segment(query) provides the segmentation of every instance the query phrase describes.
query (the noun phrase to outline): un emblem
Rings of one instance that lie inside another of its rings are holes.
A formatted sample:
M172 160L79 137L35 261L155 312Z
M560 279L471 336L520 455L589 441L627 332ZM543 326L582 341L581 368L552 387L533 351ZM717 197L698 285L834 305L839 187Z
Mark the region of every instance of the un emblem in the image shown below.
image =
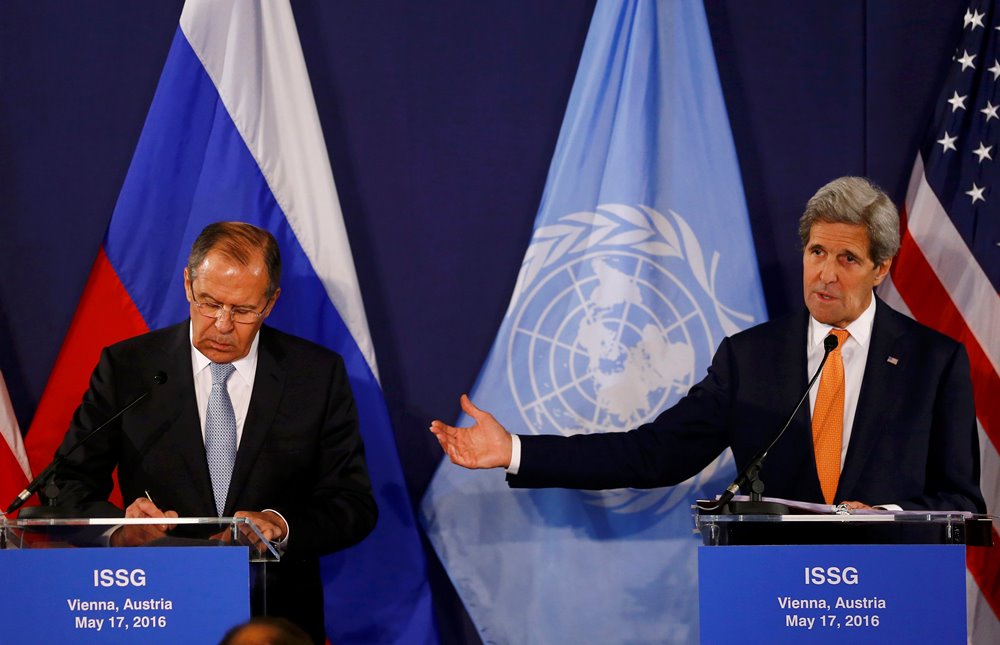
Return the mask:
M508 380L524 423L531 432L569 434L628 430L646 422L679 400L698 379L718 344L718 331L733 334L752 319L727 307L716 299L715 280L718 252L708 264L694 231L678 213L668 210L669 217L649 207L606 203L593 212L574 213L561 217L555 224L538 229L528 249L508 315L513 322L508 341ZM625 513L654 508L662 513L684 500L691 490L723 464L719 461L681 486L650 491L626 490L594 493L594 503Z

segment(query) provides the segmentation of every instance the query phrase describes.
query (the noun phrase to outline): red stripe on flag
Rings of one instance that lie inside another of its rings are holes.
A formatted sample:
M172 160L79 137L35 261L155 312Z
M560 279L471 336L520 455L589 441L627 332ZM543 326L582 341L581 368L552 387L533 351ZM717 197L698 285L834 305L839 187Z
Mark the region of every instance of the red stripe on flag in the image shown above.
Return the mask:
M119 341L148 331L148 327L132 301L102 248L98 254L70 326L25 439L25 446L33 473L41 472L52 459L87 388L91 374L104 347ZM117 484L111 500L120 505L121 499Z
M893 283L917 320L962 342L969 354L977 416L985 432L995 446L1000 446L1000 379L988 357L966 323L963 317L910 233L907 229L903 234L900 251L892 267Z
M1000 536L994 526L992 533L993 545L989 547L968 547L966 551L967 567L972 574L979 588L996 616L1000 616Z

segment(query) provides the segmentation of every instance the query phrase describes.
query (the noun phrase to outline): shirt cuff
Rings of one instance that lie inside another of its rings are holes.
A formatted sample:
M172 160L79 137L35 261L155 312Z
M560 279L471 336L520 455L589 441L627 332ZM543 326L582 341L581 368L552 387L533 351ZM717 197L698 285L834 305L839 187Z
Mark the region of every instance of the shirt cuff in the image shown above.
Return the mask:
M276 542L272 541L272 544L278 549L282 551L286 548L290 533L290 525L282 514L274 509L264 509L263 512L271 512L279 516L286 526L286 532L284 538L281 540Z
M510 475L517 475L519 469L521 457L521 445L519 436L515 434L511 434L512 448L510 463L505 472Z

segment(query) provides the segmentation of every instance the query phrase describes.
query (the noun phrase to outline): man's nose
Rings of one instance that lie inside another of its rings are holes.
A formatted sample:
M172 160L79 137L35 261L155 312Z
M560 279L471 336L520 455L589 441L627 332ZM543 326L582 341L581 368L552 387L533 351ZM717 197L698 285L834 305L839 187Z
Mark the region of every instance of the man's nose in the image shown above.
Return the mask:
M216 316L215 325L218 331L225 333L231 332L235 325L229 312L225 310L220 309L219 314Z
M837 281L839 275L835 261L831 258L825 258L820 267L819 276L821 281L825 283L832 283Z

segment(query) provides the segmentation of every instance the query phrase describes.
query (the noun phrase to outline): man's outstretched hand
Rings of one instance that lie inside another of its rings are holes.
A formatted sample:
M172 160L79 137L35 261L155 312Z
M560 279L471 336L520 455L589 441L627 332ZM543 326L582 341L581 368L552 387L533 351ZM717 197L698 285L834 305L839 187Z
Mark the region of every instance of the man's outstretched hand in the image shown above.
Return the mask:
M468 396L463 394L460 400L462 410L474 420L473 426L465 427L456 427L448 425L439 420L432 421L430 431L435 435L443 449L453 463L472 469L502 467L506 468L510 465L512 449L512 437L501 424L489 413L479 409L471 401Z

